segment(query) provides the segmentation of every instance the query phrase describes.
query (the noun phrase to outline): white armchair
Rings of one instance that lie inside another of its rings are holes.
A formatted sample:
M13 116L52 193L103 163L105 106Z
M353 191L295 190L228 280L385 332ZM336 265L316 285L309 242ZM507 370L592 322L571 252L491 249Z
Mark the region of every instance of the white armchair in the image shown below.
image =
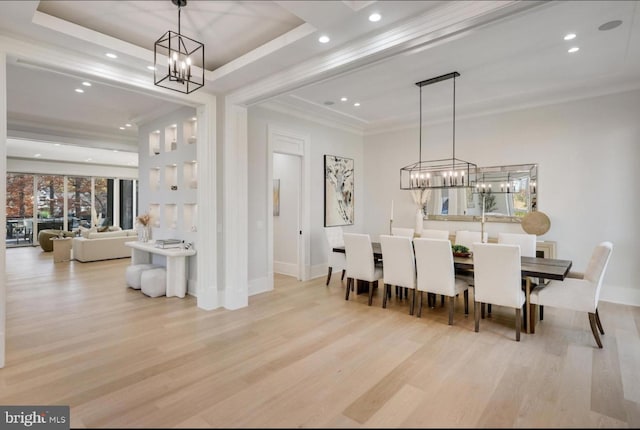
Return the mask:
M382 307L386 308L387 299L390 294L390 286L402 287L413 290L413 294L409 314L413 316L415 304L416 274L416 264L412 242L412 238L397 236L381 235L380 240L384 264L384 290L383 303Z
M344 246L343 233L342 227L325 227L325 235L329 246L328 253L328 273L326 283L328 287L333 270L342 270L342 275L341 280L344 279L346 267L346 258L344 253L333 252L334 247Z
M535 312L535 306L547 306L588 313L591 330L599 349L603 347L598 331L604 336L604 333L598 312L598 303L604 275L609 262L613 246L611 242L603 242L596 246L582 278L578 275L572 274L563 281L552 281L548 284L536 287L530 294L531 312Z
M516 341L520 341L520 335L522 319L521 311L525 301L525 296L521 286L521 264L520 247L516 245L475 243L473 246L474 272L475 283L474 294L475 331L479 332L480 312L480 303L486 303L515 308Z

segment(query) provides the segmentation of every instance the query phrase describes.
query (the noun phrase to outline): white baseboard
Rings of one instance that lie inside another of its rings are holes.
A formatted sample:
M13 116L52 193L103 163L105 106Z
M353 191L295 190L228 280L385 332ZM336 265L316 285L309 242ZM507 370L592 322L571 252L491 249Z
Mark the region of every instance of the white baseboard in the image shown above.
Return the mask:
M274 261L273 265L273 269L275 273L296 277L298 276L298 268L297 264L279 261Z
M640 306L640 290L623 286L611 285L603 285L602 288L600 298L601 301L610 302L620 304L636 306Z
M322 263L324 264L320 264L312 266L311 265L310 276L309 280L310 279L314 279L322 277L326 277L326 276L328 272L328 267L327 263Z
M248 290L248 295L250 296L274 290L273 281L273 274L269 274L268 276L254 279L249 281Z
M187 294L188 294L194 297L197 297L197 282L198 281L189 279L187 282Z

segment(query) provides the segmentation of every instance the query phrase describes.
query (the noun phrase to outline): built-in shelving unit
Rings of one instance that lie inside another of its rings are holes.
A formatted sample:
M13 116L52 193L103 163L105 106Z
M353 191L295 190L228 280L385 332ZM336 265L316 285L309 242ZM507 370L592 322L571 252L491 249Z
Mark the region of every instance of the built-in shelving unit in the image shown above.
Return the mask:
M193 241L197 230L197 210L198 164L196 160L197 120L193 110L185 109L148 124L142 135L146 136L148 151L143 150L140 165L141 177L148 177L148 187L142 188L141 201L142 207L146 206L153 219L154 239L177 238Z

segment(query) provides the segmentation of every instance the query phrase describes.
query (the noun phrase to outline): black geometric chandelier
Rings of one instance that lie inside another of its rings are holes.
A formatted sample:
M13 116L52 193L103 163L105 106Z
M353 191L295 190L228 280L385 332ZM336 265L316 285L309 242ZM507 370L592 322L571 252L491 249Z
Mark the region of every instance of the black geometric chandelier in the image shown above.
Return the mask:
M182 35L180 26L181 8L187 5L187 0L171 0L178 8L178 33L169 30L154 43L154 84L161 87L188 94L204 86L204 44Z
M414 84L420 88L419 127L419 154L418 161L400 169L400 189L407 190L422 190L436 188L471 188L475 185L477 174L477 165L460 159L456 159L455 132L456 99L455 84L455 79L461 75L457 71L421 81ZM422 160L422 91L423 87L444 81L452 79L453 108L452 123L453 127L452 140L452 157L447 159L427 160Z

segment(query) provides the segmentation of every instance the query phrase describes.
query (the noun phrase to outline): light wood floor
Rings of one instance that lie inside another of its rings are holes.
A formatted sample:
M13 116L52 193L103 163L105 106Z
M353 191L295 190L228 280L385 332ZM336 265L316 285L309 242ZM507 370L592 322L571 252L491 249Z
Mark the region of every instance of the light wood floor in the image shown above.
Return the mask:
M602 351L595 346L586 315L548 308L534 335L523 334L521 342L514 342L513 313L494 308L493 318L482 320L479 333L473 332L473 316L463 316L462 297L457 302L454 326L448 326L446 308L424 309L421 319L409 316L407 302L391 300L388 310L382 309L379 291L371 308L366 305L366 294L345 301L339 276L335 275L327 289L322 278L304 283L277 275L275 292L250 297L250 307L235 311L197 309L194 298L148 298L124 285L124 271L129 259L90 263L53 263L51 253L43 254L38 247L7 250L8 275L7 364L0 372L0 404L71 405L71 427L474 427L640 427L640 308L601 302L600 313L605 332Z

